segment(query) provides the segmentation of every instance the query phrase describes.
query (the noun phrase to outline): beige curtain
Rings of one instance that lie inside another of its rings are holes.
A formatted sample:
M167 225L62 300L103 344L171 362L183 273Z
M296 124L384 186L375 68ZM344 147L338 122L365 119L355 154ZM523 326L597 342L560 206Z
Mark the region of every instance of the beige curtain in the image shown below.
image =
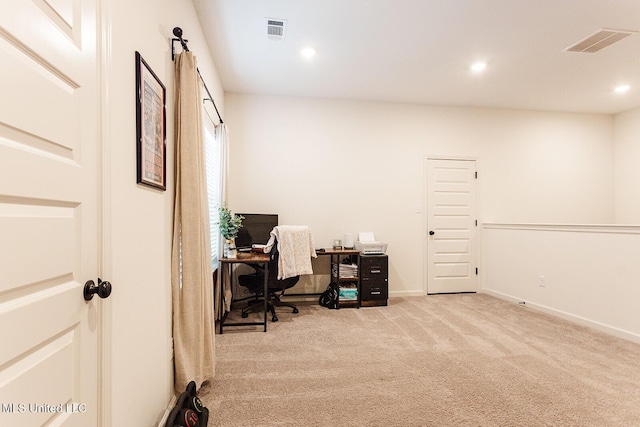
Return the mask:
M176 182L172 255L173 336L174 343L175 389L177 393L183 392L189 381L194 380L198 387L205 381L214 377L214 347L213 291L208 206L202 124L200 87L195 56L190 52L183 52L175 57L176 99L176 169L175 178Z

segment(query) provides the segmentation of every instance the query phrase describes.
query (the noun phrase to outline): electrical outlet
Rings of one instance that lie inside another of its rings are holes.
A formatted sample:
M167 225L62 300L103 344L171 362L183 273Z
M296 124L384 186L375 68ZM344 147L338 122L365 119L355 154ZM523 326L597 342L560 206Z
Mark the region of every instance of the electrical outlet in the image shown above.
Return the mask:
M545 287L545 276L541 275L539 277L539 286L541 287Z

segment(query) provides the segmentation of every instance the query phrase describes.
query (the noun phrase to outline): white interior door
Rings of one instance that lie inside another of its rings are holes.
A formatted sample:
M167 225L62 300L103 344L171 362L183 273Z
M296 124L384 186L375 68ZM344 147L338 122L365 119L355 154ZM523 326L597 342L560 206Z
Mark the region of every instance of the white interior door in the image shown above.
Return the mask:
M95 0L1 0L0 5L0 334L0 426L96 426L98 419L97 337L99 298L86 302L83 297L83 284L90 279L97 280L98 266L98 94L96 13Z
M474 160L455 160L427 159L427 166L427 275L427 294L470 292L477 292L477 282L476 265L477 253L475 239L477 226L476 207L476 166Z

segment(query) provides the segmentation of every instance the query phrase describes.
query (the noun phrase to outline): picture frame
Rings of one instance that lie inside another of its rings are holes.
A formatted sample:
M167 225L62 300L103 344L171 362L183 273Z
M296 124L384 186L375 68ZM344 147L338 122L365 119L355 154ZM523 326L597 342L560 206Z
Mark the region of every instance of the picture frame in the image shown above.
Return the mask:
M166 190L166 90L165 86L142 57L140 53L136 50L135 55L136 79L136 126L137 148L137 183L153 187L162 190Z

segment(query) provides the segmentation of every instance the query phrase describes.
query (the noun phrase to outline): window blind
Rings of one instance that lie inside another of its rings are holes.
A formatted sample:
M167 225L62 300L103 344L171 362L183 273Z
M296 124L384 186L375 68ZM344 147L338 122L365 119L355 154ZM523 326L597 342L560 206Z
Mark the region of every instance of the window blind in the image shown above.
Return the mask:
M222 200L222 190L221 186L222 180L222 169L223 165L222 160L220 143L215 139L215 127L210 117L203 107L203 125L206 173L206 178L209 210L210 232L212 263L214 271L217 267L220 251L220 233L218 224L219 220L219 210Z

